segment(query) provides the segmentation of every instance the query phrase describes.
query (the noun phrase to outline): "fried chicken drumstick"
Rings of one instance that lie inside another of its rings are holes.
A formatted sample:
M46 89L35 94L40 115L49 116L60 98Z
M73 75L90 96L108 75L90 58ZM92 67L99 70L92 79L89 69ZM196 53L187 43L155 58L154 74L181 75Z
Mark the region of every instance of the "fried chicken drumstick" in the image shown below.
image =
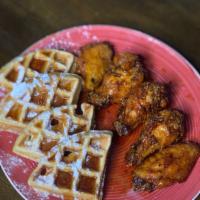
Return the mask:
M153 113L163 109L167 106L168 102L168 97L167 92L165 86L154 82L143 82L142 85L135 90L132 90L130 94L125 100L122 105L119 112L117 121L114 124L116 130L120 136L122 135L126 135L131 131L136 128L139 124L143 123L146 118L148 113Z
M144 79L144 73L143 66L140 59L137 55L131 53L125 52L118 54L114 57L114 64L112 68L104 75L101 85L92 92L89 95L89 97L88 101L93 104L99 106L108 105L106 104L113 103L121 103L122 101L127 95L131 89L136 88L141 85Z
M133 188L135 191L142 190L151 191L165 187L178 182L183 182L187 178L200 154L200 148L198 145L191 143L181 143L172 145L157 153L149 157L141 164L136 167L134 171L133 178Z
M183 137L184 133L184 117L182 113L174 109L174 110L170 109L166 109L159 112L148 117L143 127L142 132L136 143L132 145L130 149L126 155L126 160L128 164L137 165L141 163L146 157L150 155L156 151L161 150L167 146L168 146L173 143L180 141Z

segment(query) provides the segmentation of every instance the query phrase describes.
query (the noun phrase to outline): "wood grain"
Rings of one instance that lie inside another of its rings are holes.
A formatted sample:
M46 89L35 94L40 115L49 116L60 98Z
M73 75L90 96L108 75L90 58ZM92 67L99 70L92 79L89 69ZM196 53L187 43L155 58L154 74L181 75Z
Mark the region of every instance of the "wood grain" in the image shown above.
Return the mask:
M145 0L136 1L132 0L125 0L121 1L111 0L104 1L84 0L36 0L0 0L0 65L4 64L17 55L30 45L46 35L61 29L82 24L111 24L124 26L134 28L150 34L158 38L167 43L176 49L181 53L200 71L200 41L199 37L200 33L200 25L199 21L200 17L200 1L192 0L181 0L177 1L171 0L166 1L156 0L149 1ZM8 182L0 169L0 199L9 200L13 199L17 200L21 199Z

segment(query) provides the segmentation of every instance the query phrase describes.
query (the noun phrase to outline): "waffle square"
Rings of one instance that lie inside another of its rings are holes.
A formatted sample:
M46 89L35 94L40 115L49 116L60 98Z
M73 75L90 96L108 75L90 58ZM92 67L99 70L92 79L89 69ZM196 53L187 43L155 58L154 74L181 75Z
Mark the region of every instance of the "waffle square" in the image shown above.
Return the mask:
M43 112L36 117L29 123L27 127L24 131L17 139L13 148L14 152L19 155L35 161L39 161L44 155L51 158L54 154L54 148L52 152L51 149L59 143L61 138L65 137L70 140L73 134L85 131L89 131L92 125L94 114L94 108L91 104L82 103L81 108L82 114L75 114L76 105L72 105L64 106ZM48 152L51 152L47 155L47 154Z
M81 88L81 78L75 74L64 73L60 74L38 74L33 77L28 76L23 77L22 82L12 83L7 81L5 85L9 86L9 93L1 100L0 105L1 112L0 115L0 125L1 129L6 130L13 131L18 133L22 131L26 127L27 123L31 121L37 117L41 113L46 110L63 106L70 104L77 103L79 96ZM0 85L2 82L0 80Z
M52 162L47 159L43 159L32 173L29 178L28 182L30 186L41 191L48 192L51 194L56 194L68 199L96 200L102 199L103 194L102 190L104 182L104 177L106 162L107 155L111 144L112 136L112 132L108 131L89 131L88 133L84 132L65 137L60 138L59 145L58 143L56 151L54 146L55 155Z

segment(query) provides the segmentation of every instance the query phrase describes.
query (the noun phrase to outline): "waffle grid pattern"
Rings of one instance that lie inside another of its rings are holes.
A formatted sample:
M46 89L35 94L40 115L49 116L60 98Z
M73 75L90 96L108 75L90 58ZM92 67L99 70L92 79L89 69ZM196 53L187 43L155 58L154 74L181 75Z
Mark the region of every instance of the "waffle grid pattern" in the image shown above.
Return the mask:
M39 116L29 123L29 125L25 131L18 137L14 146L13 151L17 154L30 159L37 161L44 156L46 152L50 151L51 147L57 144L57 141L62 137L68 137L73 134L90 130L92 124L94 112L94 107L89 104L83 103L81 106L82 114L77 115L75 112L76 106L72 105L65 106L42 112ZM43 143L43 147L41 147L41 143ZM42 141L46 139L46 142Z
M81 88L81 79L77 75L65 73L63 74L44 74L37 76L33 78L25 77L23 82L13 83L8 82L10 81L4 81L4 87L9 85L10 91L1 101L0 106L1 111L0 118L0 123L2 128L7 128L14 131L18 128L24 128L25 125L32 120L42 112L50 109L74 103L77 103L79 95ZM10 124L11 126L6 125Z
M112 133L108 131L91 131L87 133L81 133L70 136L70 138L61 138L58 145L54 146L51 150L55 154L51 154L51 156L39 164L37 168L34 170L29 179L29 184L35 188L44 191L51 191L56 194L61 195L68 199L86 199L90 200L101 199L102 197L101 189L104 175L104 168L106 160L109 147L111 143Z

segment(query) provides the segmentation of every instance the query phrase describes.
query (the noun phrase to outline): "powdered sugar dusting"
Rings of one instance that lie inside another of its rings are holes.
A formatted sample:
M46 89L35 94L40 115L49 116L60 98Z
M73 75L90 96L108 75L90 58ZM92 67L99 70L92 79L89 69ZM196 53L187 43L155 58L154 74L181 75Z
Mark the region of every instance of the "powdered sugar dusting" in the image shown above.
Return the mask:
M0 87L0 100L5 96L6 92L6 88Z
M42 185L47 184L49 186L53 186L54 184L54 178L55 180L54 175L55 174L51 173L46 176L43 176L41 175L36 178L35 181L38 185Z
M76 51L79 47L79 45L75 42L63 39L55 40L55 38L53 37L46 47L47 48L52 48L64 50L73 49L76 53ZM66 36L69 37L71 36Z
M97 42L101 41L100 40L97 36L93 35L92 37L92 41Z
M66 32L66 34L65 34L68 40L69 39L71 38L71 33L70 32Z
M23 173L27 174L26 173L28 172L28 168L24 168L23 171Z
M49 196L49 193L45 192L41 192L37 191L37 193L27 185L13 181L13 183L15 186L21 193L22 194L29 199L47 200Z
M19 83L15 84L11 93L11 96L16 98L20 98L21 97L26 93L27 93L27 91L28 87L26 86L28 86L27 83L21 82L23 83Z
M92 26L90 25L84 25L82 26L83 30L89 30L87 31L92 30ZM81 29L80 28L80 30L81 30Z
M12 176L13 172L16 167L27 168L27 166L25 162L20 158L5 152L6 151L0 150L0 158L2 161L2 163L6 172L9 175L7 176ZM8 159L3 159L3 158L7 158Z
M73 32L69 32L67 31L64 35L63 33L63 37L59 37L59 34L55 34L54 37L51 37L47 45L44 46L44 44L40 43L39 44L38 46L43 46L42 48L46 47L47 48L53 48L57 49L73 51L74 53L78 53L80 46L80 42L77 42L74 38ZM89 26L83 26L83 28L79 30L79 33L83 40L87 42L88 41L99 42L100 40L97 36L91 33L91 27Z
M83 30L82 35L85 39L89 39L90 37L90 33L88 31L84 31Z
M67 31L68 30L64 31L58 32L52 35L45 38L46 39L41 40L30 48L25 51L24 53L31 52L29 51L37 50L43 48L52 48L57 49L70 51L74 53L79 53L79 51L80 47L87 43L92 42L98 42L102 40L93 32L93 27L89 25L85 25L80 28L76 29L77 28ZM78 37L78 41L77 39Z

